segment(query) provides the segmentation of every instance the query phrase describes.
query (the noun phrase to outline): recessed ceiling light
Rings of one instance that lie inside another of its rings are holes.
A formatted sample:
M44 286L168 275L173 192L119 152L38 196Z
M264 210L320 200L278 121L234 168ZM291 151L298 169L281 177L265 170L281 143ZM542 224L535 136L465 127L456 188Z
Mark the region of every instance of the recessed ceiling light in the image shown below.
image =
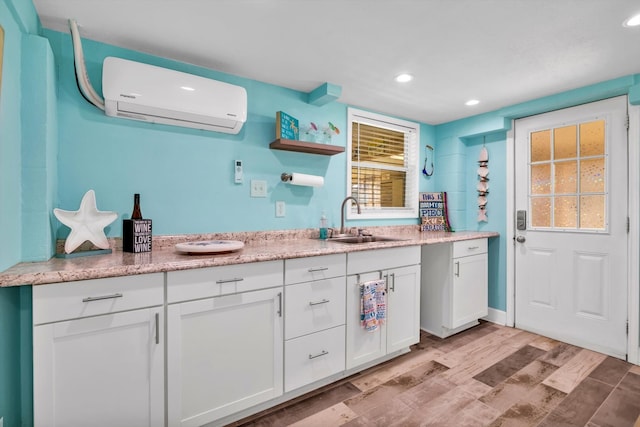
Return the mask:
M623 26L628 27L635 27L640 26L640 14L637 14L633 16L624 21Z
M465 105L469 106L473 106L479 104L480 101L475 99L468 100L470 101L465 102Z
M396 76L395 79L397 82L404 83L411 81L413 78L414 77L410 74L404 73Z
M196 90L192 87L186 86L181 86L180 88L186 91L194 91Z

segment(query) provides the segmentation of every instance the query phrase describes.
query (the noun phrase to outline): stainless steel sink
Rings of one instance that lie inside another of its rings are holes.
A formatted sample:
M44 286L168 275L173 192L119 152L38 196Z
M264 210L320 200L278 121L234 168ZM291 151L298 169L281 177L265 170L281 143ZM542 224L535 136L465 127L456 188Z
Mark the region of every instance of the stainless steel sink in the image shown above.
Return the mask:
M347 236L343 237L328 238L327 241L332 242L351 244L358 244L376 242L399 241L403 239L380 236Z

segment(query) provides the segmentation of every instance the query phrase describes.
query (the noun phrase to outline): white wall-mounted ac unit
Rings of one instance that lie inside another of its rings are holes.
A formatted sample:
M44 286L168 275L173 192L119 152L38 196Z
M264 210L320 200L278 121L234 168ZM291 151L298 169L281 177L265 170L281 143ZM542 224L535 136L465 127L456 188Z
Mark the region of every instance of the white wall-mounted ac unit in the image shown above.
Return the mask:
M102 87L106 114L110 116L234 134L240 131L247 117L247 91L242 87L164 68L108 56L103 63Z

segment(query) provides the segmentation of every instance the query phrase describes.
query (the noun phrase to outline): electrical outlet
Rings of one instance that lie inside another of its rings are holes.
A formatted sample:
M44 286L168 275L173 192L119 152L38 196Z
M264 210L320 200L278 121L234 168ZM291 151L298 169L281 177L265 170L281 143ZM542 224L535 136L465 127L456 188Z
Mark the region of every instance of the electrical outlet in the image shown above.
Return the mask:
M275 216L278 217L285 217L286 211L286 206L284 201L276 201L275 208Z
M251 187L250 196L253 197L266 197L267 195L267 185L266 181L258 180L251 180Z

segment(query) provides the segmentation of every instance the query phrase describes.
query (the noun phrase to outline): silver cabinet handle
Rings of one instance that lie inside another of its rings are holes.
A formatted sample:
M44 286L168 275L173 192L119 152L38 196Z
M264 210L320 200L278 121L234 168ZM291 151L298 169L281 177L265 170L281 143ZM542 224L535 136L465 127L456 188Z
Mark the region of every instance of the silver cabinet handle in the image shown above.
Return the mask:
M321 301L313 302L309 302L310 307L311 306L314 306L323 304L328 303L331 301L327 299L322 299Z
M159 344L159 313L156 312L155 315L156 330L155 339L155 343L158 344Z
M394 292L395 292L395 273L391 273L390 275L391 291Z
M479 249L479 246L472 246L468 247L468 250L474 250Z
M314 359L325 355L329 354L329 352L325 350L322 350L319 354L313 355L309 354L308 358L310 359Z
M101 296L93 297L87 297L82 300L82 302L89 302L101 300L110 299L120 298L123 297L123 293L116 293L114 294Z
M458 277L460 276L460 263L458 260L455 264L456 266L456 271L455 276Z
M313 273L311 272L316 272L329 270L329 268L327 267L320 267L316 268L312 268L308 269L308 272Z
M218 280L217 279L216 284L221 284L226 283L243 281L245 279L241 278L234 278L230 279L224 279Z
M279 292L278 295L279 303L279 307L277 313L279 317L282 317L282 292Z

